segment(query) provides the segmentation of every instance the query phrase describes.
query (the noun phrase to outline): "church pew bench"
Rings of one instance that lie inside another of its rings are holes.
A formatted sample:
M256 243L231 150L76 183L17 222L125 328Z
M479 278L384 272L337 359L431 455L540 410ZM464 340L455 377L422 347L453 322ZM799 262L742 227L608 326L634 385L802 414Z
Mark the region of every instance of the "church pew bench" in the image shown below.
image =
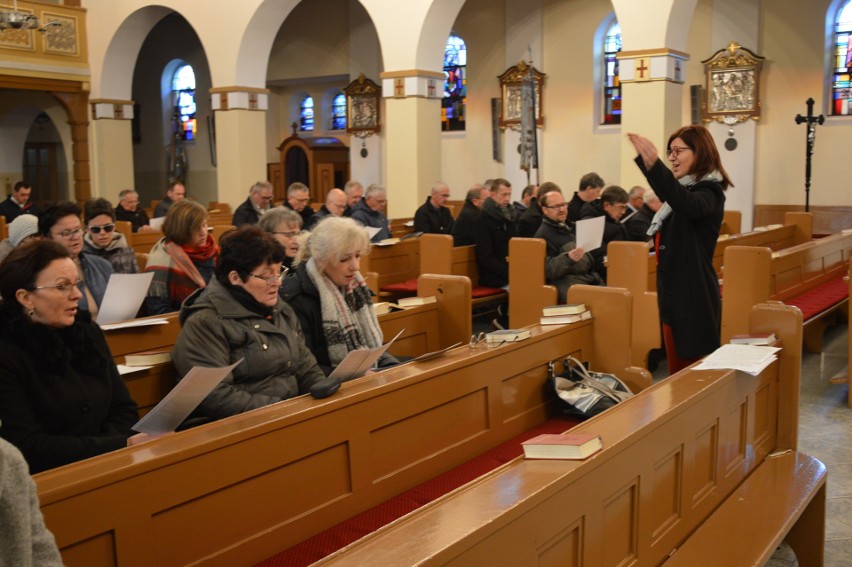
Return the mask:
M720 234L737 234L741 232L742 212L737 210L724 210L722 223L720 227Z
M233 215L232 209L230 204L225 202L209 201L207 209L209 214L215 214L220 213L224 215Z
M0 241L4 240L8 238L8 229L5 217L0 214Z
M571 432L602 435L604 450L583 461L515 460L358 541L315 564L323 567L357 565L622 565L657 566L704 538L702 526L715 524L714 513L738 505L742 486L769 492L768 498L749 502L749 513L755 522L776 523L776 514L783 518L783 526L773 531L755 529L750 540L724 532L702 549L705 554L681 565L740 565L760 563L728 561L732 540L758 554L776 542L778 533L790 529L788 541L798 553L800 565L821 565L825 510L825 468L817 460L795 454L801 350L801 316L787 306L763 304L752 312L752 332L774 331L784 345L778 360L756 377L732 370L700 371L689 368L658 383L618 406L575 427ZM808 486L799 499L788 498L798 492L786 484L800 478ZM765 458L780 449L793 451L775 460Z
M136 233L132 233L127 243L138 253L149 253L158 240L164 236L162 232L148 232L142 233L138 232Z
M807 352L822 352L822 333L828 325L837 322L848 322L848 286L842 277L848 273L849 262L852 257L852 232L847 234L838 233L776 252L764 247L729 247L725 253L725 273L722 309L722 343L727 342L732 335L748 332L747 313L751 306L771 299L800 307L804 317L804 345Z
M382 246L372 245L369 254L361 257L361 266L360 270L366 277L366 273L375 273L375 284L378 288L373 290L379 297L393 299L397 297L416 295L416 279L420 274L419 268L420 262L420 245L419 238L413 237L391 245Z
M342 385L338 393L321 401L302 396L136 446L36 475L40 503L48 526L55 535L66 565L180 565L197 562L213 565L253 564L449 469L546 420L553 411L553 398L545 388L547 362L572 354L602 370L624 371L627 358L618 351L595 357L595 334L612 334L627 326L626 293L597 291L593 300L622 306L586 322L544 329L533 327L530 339L493 348L457 348L437 359L394 367ZM642 375L637 368L624 373Z
M632 322L630 342L620 344L620 348L629 348L632 365L647 369L649 352L653 349L662 347L656 292L648 290L647 278L636 278L635 274L646 273L653 258L649 259L647 244L639 242L611 242L608 249L610 262L608 287L629 289L632 297ZM510 239L510 249L509 322L514 329L539 322L544 307L557 303L557 291L555 287L545 284L544 269L546 254L546 244L543 239L517 238Z
M401 238L413 232L413 217L409 217L405 218L397 218L389 220L391 237L396 238Z
M743 233L732 233L727 237L721 236L714 251L713 264L718 276L722 278L725 250L730 246L760 246L767 247L774 251L780 250L808 242L813 238L813 217L812 213L788 211L784 214L784 225Z

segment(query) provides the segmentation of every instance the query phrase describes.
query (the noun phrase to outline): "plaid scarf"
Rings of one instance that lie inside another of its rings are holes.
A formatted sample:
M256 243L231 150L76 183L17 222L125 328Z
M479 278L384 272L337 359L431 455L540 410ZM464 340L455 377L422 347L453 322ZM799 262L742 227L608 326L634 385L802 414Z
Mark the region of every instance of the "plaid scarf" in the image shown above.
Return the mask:
M317 266L313 257L306 263L306 271L318 290L322 316L323 331L327 342L330 365L337 366L350 351L362 348L375 348L381 346L383 342L382 333L372 306L372 295L360 273L356 272L352 284L346 289L342 289L332 282Z
M154 275L148 291L148 296L159 297L168 297L173 305L180 305L191 293L200 288L205 288L207 284L195 264L208 261L214 264L218 256L218 247L209 234L207 241L203 246L197 247L186 245L182 246L163 238L156 243L150 252L145 272L153 271Z

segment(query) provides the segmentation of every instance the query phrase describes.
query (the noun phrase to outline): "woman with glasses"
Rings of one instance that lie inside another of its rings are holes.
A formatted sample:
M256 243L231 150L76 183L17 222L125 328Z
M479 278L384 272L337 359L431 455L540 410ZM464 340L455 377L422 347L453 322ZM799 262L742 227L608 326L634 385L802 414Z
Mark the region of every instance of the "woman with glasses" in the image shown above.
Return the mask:
M206 287L212 276L219 249L208 230L208 214L205 208L195 201L185 200L174 203L169 209L163 224L164 236L151 248L145 271L155 272L145 302L148 315L163 314L179 310L183 301L193 292Z
M23 452L32 474L124 447L132 434L131 427L138 419L137 409L114 363L103 333L87 311L78 308L78 302L83 296L78 286L79 280L78 269L64 246L51 240L35 240L16 247L0 266L0 341L0 435Z
M284 273L281 264L285 253L273 237L256 227L246 226L226 233L221 239L221 255L215 269L215 275L205 289L196 291L185 301L180 313L182 328L175 345L173 359L179 376L184 376L194 366L221 367L243 360L205 399L191 416L195 421L219 419L261 407L305 393L318 381L324 379L324 374L306 345L293 310L280 299L278 292Z
M82 296L79 301L79 309L89 311L95 319L103 298L109 279L113 272L110 262L96 255L83 251L84 231L80 217L81 211L78 205L72 202L64 202L49 206L39 218L39 230L42 236L59 243L64 246L78 270L77 282Z
M124 235L115 230L115 211L107 199L100 198L87 201L84 208L84 218L86 225L86 232L84 237L83 252L101 257L109 261L115 273L133 274L139 272L135 252L128 244Z
M324 371L328 373L341 362L350 351L361 348L374 348L383 345L383 336L372 306L372 295L360 272L360 258L371 250L368 233L356 220L345 217L326 217L319 222L309 235L297 258L295 267L284 280L283 299L292 306L300 321L307 345ZM400 363L397 359L385 352L377 363L380 368Z
M732 184L721 162L720 156L709 131L701 125L684 126L671 134L666 144L665 154L672 166L670 171L660 160L656 146L647 138L632 133L627 135L638 154L635 161L664 206L654 216L649 232L654 231L657 250L657 289L659 309L670 373L675 373L720 347L721 304L718 280L712 261L723 216L726 189Z
M281 206L273 209L262 216L258 224L259 229L272 235L284 249L284 255L283 265L290 270L299 248L299 236L301 232L302 224L301 215L292 209Z

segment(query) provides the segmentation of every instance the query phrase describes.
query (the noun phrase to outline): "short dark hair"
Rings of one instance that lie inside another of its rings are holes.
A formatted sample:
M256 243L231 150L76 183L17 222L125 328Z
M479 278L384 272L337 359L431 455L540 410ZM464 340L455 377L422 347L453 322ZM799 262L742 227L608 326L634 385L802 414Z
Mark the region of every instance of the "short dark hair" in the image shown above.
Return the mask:
M511 183L507 180L503 178L495 178L492 183L491 188L492 191L496 191L501 185L508 188L512 187Z
M592 172L587 174L582 177L579 183L579 191L583 191L589 188L594 188L603 187L605 184L604 180L595 172Z
M111 203L107 200L103 198L94 198L89 200L85 203L84 210L84 222L87 224L94 218L101 215L108 215L115 222L115 213Z
M232 271L236 271L244 282L248 277L249 273L259 266L266 263L280 264L284 261L285 255L284 249L272 235L255 226L247 225L225 233L220 239L220 255L215 268L215 274L220 283L229 287L228 274Z
M532 195L536 186L534 185L527 185L522 191L521 198L525 197L529 195Z
M619 203L627 203L629 199L626 191L622 187L615 185L611 185L603 190L601 194L601 200L602 204L607 203L611 205Z
M67 201L54 204L48 207L39 217L38 226L39 230L39 234L46 237L50 237L50 229L62 218L72 215L80 217L81 213L80 207L74 202Z
M17 290L23 289L32 291L39 273L55 260L70 257L68 252L62 244L54 241L43 239L29 240L13 249L0 265L0 295L3 299L0 305L12 308L16 305L19 309L23 308L15 297Z
M178 179L170 179L167 186L167 192L169 192L173 190L177 185L184 185L183 182Z
M16 183L15 183L14 187L13 192L17 192L21 189L31 189L31 185L28 182L24 181L20 181Z

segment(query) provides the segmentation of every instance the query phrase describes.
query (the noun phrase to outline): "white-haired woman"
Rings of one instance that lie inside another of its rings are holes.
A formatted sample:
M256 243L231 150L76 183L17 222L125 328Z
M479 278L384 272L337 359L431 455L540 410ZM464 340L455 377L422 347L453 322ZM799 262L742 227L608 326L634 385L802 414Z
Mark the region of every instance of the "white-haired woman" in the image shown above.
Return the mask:
M281 206L269 211L262 216L257 226L265 232L270 233L283 248L285 253L283 264L289 271L299 250L299 235L301 234L303 221L301 215L292 209Z
M374 348L383 344L383 335L372 307L372 295L360 272L360 258L370 251L370 242L366 230L354 220L344 217L326 217L318 223L300 248L295 267L285 279L282 293L284 300L292 306L300 321L307 345L327 374L342 361L350 351L361 348ZM400 362L386 352L379 360L378 367L390 366Z

